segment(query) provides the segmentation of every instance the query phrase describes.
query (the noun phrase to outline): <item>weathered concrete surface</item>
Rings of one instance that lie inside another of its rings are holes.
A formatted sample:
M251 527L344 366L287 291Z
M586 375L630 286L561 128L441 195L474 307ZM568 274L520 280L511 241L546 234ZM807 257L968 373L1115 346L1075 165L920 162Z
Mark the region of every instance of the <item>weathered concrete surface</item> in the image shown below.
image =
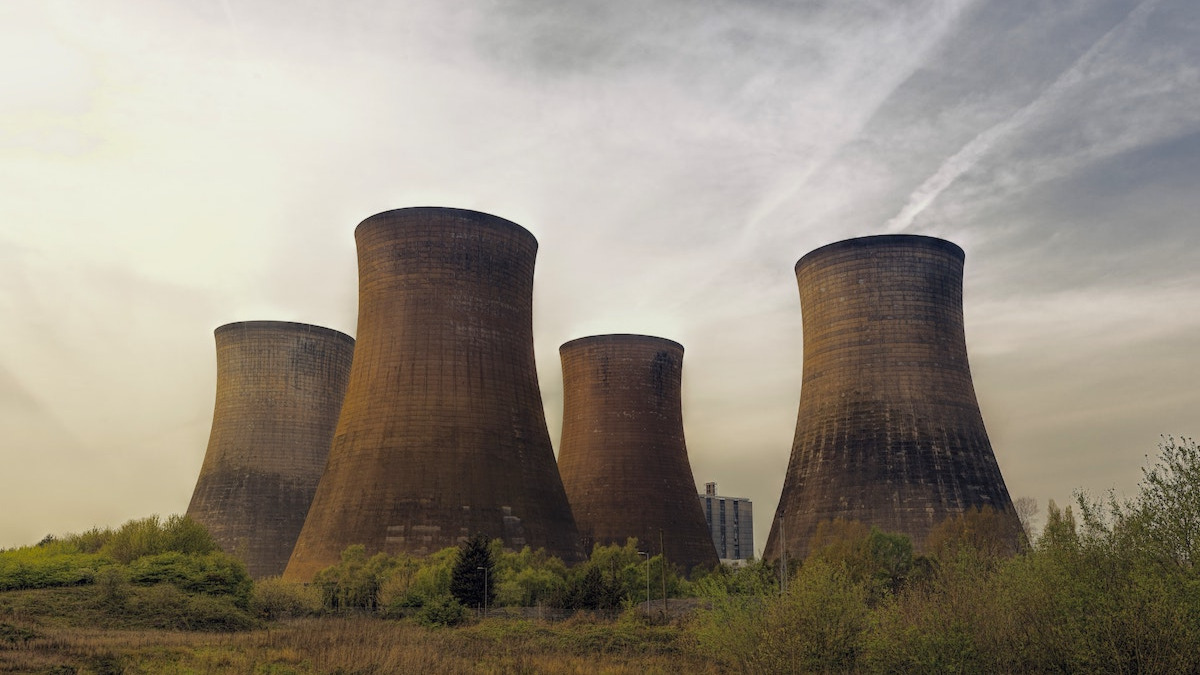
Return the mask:
M453 545L476 533L502 539L507 548L544 547L551 553L575 561L579 556L577 533L550 444L536 373L532 333L532 292L537 241L529 232L507 220L479 212L441 208L412 208L384 212L364 220L356 229L360 272L358 340L344 405L325 472L284 578L308 580L320 569L337 562L343 548L362 543L368 551L424 555Z
M254 578L282 575L301 528L325 464L342 403L353 355L354 339L340 332L312 325L271 321L231 323L216 329L217 363L217 387L213 423L206 454L187 514L207 527L224 550L241 558Z
M1014 549L1019 531L1010 499L986 433L973 388L966 350L962 305L963 250L941 239L909 235L887 235L847 240L822 247L802 257L796 266L803 318L804 365L800 406L793 448L781 498L764 555L777 559L781 553L780 521L783 517L789 555L802 556L818 523L838 517L909 535L919 549L933 526L970 508L988 506L1011 515Z
M586 550L594 544L624 543L628 537L636 537L642 550L660 553L660 530L668 560L689 570L696 565L716 565L717 557L697 495L685 444L680 397L683 347L671 340L641 335L602 335L577 339L560 346L564 383L564 415L559 457L560 472Z

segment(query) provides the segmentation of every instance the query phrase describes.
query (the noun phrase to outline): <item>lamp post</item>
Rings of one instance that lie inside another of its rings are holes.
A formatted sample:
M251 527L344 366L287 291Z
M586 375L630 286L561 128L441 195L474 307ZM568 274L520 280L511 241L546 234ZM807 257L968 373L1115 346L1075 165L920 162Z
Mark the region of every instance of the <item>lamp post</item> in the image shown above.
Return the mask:
M646 571L645 569L646 583L646 616L649 617L650 609L650 578L649 557L649 553L644 551L637 551L638 554L645 557L645 563Z
M487 567L481 566L477 566L477 570L482 570L484 573L484 589L483 602L484 618L487 618L488 612L488 571Z
M785 524L784 516L780 516L779 520L780 530L780 538L782 543L781 566L781 579L780 583L781 595L787 595L788 580L788 571L787 544Z

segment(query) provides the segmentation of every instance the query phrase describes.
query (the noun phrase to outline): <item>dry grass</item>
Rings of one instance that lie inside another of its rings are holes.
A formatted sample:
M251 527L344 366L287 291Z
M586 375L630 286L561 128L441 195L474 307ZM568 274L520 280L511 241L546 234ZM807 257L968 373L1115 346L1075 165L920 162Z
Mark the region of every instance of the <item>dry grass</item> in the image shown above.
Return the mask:
M555 624L493 619L462 629L429 630L406 622L394 622L364 617L308 619L279 624L265 630L227 634L160 631L125 631L47 626L10 620L0 624L0 673L40 673L48 675L139 675L143 674L192 675L244 674L281 675L378 675L397 673L491 674L535 674L569 675L601 673L609 675L673 673L683 670L701 674L721 672L685 646L687 640L678 628L646 626L635 623L579 620Z

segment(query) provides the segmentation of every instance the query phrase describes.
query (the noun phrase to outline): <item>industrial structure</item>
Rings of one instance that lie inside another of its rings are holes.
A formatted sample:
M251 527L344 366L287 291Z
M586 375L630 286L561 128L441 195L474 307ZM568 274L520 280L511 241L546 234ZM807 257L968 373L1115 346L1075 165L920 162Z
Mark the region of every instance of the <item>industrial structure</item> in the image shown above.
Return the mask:
M586 550L594 544L622 543L635 536L644 552L665 553L668 561L689 570L696 565L714 566L718 560L699 503L685 445L681 406L682 346L670 340L642 335L602 335L575 339L560 346L564 388L564 408L559 460L562 479Z
M764 554L769 558L806 555L809 541L820 522L841 518L908 535L919 550L934 526L969 509L991 507L1011 521L1011 540L1014 551L1019 540L1019 524L984 427L969 371L962 310L963 250L949 241L914 235L884 235L840 241L803 255L795 267L802 308L803 344L803 383L794 442L782 494Z
M539 547L570 562L580 558L577 533L550 443L535 366L532 330L532 294L537 241L528 231L505 219L478 212L444 208L408 208L380 213L365 220L356 228L359 270L359 310L356 349L345 399L326 468L284 577L307 581L320 569L337 562L343 548L360 543L369 551L423 555L454 545L477 533L502 540L506 548Z
M699 496L700 501L713 543L722 563L732 563L753 558L754 554L753 523L753 509L751 500L746 498L730 497L718 495L715 482L707 482L705 486L705 493Z
M283 573L323 471L345 392L354 350L354 340L345 334L319 326L275 321L252 321L224 325L215 330L217 357L217 384L213 421L208 446L187 514L208 528L220 547L243 560L253 578L277 576Z

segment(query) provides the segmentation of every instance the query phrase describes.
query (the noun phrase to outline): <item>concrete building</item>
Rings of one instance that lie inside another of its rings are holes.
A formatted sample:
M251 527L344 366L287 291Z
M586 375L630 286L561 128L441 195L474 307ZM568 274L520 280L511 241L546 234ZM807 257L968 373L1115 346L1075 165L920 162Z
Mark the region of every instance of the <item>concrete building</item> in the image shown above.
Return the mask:
M282 575L323 471L344 396L354 349L354 340L345 334L319 326L275 321L254 321L229 324L216 328L217 382L213 421L208 446L187 514L208 528L222 549L241 558L254 578Z
M717 494L716 483L710 482L705 484L705 494L698 495L714 546L722 563L731 563L752 558L754 554L753 521L753 509L751 500L745 498L721 496Z
M336 563L345 547L361 543L368 551L424 555L454 545L477 533L502 540L507 548L540 547L571 562L580 556L577 534L548 435L535 367L532 328L532 297L537 240L517 224L485 213L448 208L407 208L381 213L366 219L355 229L359 264L359 307L357 343L345 400L326 468L284 578L307 581L321 568Z
M560 346L564 387L564 412L559 461L562 478L586 551L594 544L622 543L635 536L642 551L666 554L668 562L689 570L697 565L714 566L717 561L698 502L684 438L681 404L682 346L670 340L642 335L602 335L575 339Z
M971 508L990 507L1011 517L1013 549L1019 540L1019 526L979 411L968 364L962 308L963 249L947 241L924 236L886 235L840 241L812 251L800 259L795 268L801 299L804 351L803 380L794 443L780 501L764 555L776 559L785 545L790 556L804 556L817 523L839 517L909 535L919 550L932 527ZM786 543L780 537L780 518L785 519Z

